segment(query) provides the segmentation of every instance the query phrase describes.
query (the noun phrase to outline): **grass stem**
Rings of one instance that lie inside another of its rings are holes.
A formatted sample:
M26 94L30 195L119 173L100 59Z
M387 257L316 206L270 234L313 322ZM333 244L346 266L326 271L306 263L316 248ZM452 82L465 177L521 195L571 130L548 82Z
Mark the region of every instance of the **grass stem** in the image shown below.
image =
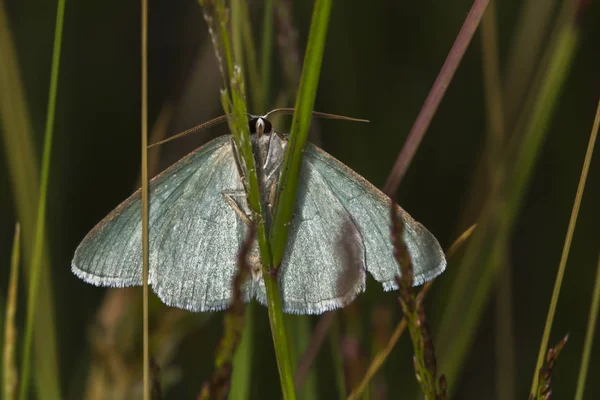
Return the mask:
M538 383L538 376L537 372L542 368L544 357L546 351L561 288L573 236L588 174L598 129L598 115L594 122L594 127L591 133L586 153L571 215L558 269L543 334L538 355L534 377L530 393L533 395Z
M585 338L585 343L583 347L583 356L581 360L581 366L579 370L579 376L577 379L577 391L575 395L575 400L581 400L583 397L583 391L585 387L585 381L587 374L587 370L590 360L590 356L592 352L592 345L594 342L594 332L596 328L596 320L598 317L598 308L600 301L600 257L598 260L598 266L596 274L596 282L594 285L594 293L592 296L592 304L590 308L590 315L588 318L588 326ZM598 133L598 129L600 125L600 101L599 101L589 142L583 165L583 170L581 174L582 181L585 186L585 178L589 169ZM577 191L578 200L581 201L581 195L583 195L583 187L581 187L581 194L578 186ZM579 211L579 204L577 204L577 211ZM573 210L575 213L575 206Z
M593 294L588 320L588 324L585 338L583 354L578 377L576 392L574 399L577 400L582 400L585 386L594 338L596 325L600 309L600 254L599 256Z
M15 227L11 259L10 279L9 284L8 297L6 303L6 310L4 332L2 368L3 373L2 388L3 399L8 400L12 400L16 399L17 378L17 368L14 354L16 346L17 332L15 324L15 317L17 305L18 277L20 257L20 227L18 222Z
M63 29L65 4L66 0L59 0L57 7L55 31L52 58L51 74L44 140L37 218L30 276L29 281L26 322L23 342L22 365L20 380L20 399L25 400L28 396L31 355L31 345L37 302L37 298L44 251L44 246L47 199L51 155L57 92Z

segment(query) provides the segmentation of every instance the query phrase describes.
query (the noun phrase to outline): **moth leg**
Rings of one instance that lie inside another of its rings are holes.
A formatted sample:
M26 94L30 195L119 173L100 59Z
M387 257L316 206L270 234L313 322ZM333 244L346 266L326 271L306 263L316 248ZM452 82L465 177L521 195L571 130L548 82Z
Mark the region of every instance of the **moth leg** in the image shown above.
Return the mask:
M273 175L279 171L280 171L280 167L283 162L283 158L280 158L277 162L277 163L273 165L270 171L266 171L265 177L265 181L269 182L268 181L273 177Z
M279 182L272 182L274 183L270 186L270 190L268 202L269 212L272 217L273 212L273 208L275 203L277 191L277 183Z
M272 133L269 138L267 155L266 156L265 160L262 167L264 170L267 167L272 156L273 151L272 150L273 146L272 146L274 134Z
M222 192L224 199L227 203L244 223L248 226L251 226L251 221L248 215L244 210L244 207L239 204L234 197L239 197L240 194L245 196L245 194L238 191L224 191Z

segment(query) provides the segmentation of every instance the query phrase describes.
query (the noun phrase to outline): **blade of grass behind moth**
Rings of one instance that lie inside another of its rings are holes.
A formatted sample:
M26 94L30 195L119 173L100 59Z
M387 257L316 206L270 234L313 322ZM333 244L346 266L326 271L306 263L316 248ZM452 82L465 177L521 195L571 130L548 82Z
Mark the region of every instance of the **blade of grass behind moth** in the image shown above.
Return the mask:
M276 105L282 107L289 105L290 99L296 97L301 75L302 61L302 57L300 53L298 41L298 28L293 24L292 7L291 0L278 0L275 4L275 20L277 27L277 52L282 71L284 84L277 98ZM274 125L281 116L275 115L273 121Z
M252 100L251 105L258 110L256 111L261 113L265 111L262 107L263 102L263 85L259 71L257 61L255 42L253 36L249 11L247 2L245 1L236 0L239 4L239 18L243 52L245 63L241 63L242 58L236 58L236 60L247 67L249 82L250 80L250 95Z
M451 390L455 389L454 380L458 379L468 350L487 300L505 245L521 203L551 117L578 43L578 36L572 24L572 19L567 19L565 23L557 26L546 51L544 66L536 77L535 90L530 97L529 101L532 111L520 124L524 127L522 136L514 136L520 140L515 141L505 154L511 154L510 158L505 158L498 170L497 180L479 221L477 230L463 259L462 264L451 290L438 332L435 336L438 340L438 352L441 363L441 370L447 373L448 383ZM464 315L463 319L450 318L450 315ZM516 160L510 165L506 164L511 160Z
M392 198L400 184L439 105L478 26L482 16L490 0L475 0L439 73L422 107L385 183L383 191Z
M25 400L28 396L31 355L31 344L36 311L38 300L39 283L43 266L43 257L45 244L46 202L49 183L49 175L51 155L57 92L64 16L65 0L59 0L57 7L55 31L53 47L49 94L44 139L38 206L34 241L27 300L27 312L23 344L22 367L20 377L20 386L19 395L20 399ZM38 395L47 389L44 387L38 387Z
M265 111L269 100L270 90L271 72L272 56L273 52L272 48L273 42L273 0L266 0L264 3L264 13L262 25L263 29L262 35L261 56L261 77L262 75L261 95L260 102L256 105L259 110Z
M496 23L496 10L495 3L491 2L482 20L481 29L482 58L485 90L487 126L486 150L483 156L486 166L478 170L485 172L479 176L481 185L475 185L480 191L483 185L489 192L489 182L494 182L494 170L499 162L500 151L504 148L506 142L503 99L498 58L498 43ZM507 264L507 257L508 249L505 249L504 254L501 255L495 300L496 331L495 335L496 349L496 383L495 387L497 398L501 400L507 400L514 399L516 394L515 349L513 332L512 301L512 275L511 266Z
M520 11L509 50L505 77L504 94L505 114L509 133L514 126L526 97L527 91L530 87L529 83L534 75L548 30L551 23L557 0L527 0L521 3Z
M11 259L11 264L8 297L6 303L6 309L3 346L2 374L0 374L3 378L2 385L3 400L12 400L16 399L17 378L17 369L16 360L14 356L16 345L17 333L15 323L15 318L17 303L18 277L18 273L20 253L20 228L18 222L15 227Z
M314 5L311 26L304 61L301 79L292 122L292 126L284 161L283 170L275 204L273 224L270 235L270 242L272 247L274 268L278 268L282 260L286 245L290 222L293 214L303 153L306 143L316 95L323 55L327 30L332 4L332 0L317 0Z
M535 371L539 371L541 369L546 351L554 317L565 271L572 239L582 198L591 161L600 121L600 103L599 101L597 111L589 141L584 161L580 178L565 240L557 274L541 342ZM538 383L537 374L535 372L530 393L533 394Z
M149 337L148 314L148 285L149 263L149 235L148 231L149 227L148 182L148 109L147 94L148 90L147 75L147 42L148 20L148 7L147 0L141 0L141 175L142 223L142 246L143 268L142 273L143 295L143 394L144 400L150 400L150 376Z
M251 302L246 305L243 318L244 322L240 341L235 352L232 362L233 370L231 380L231 389L228 398L231 400L242 399L246 399L250 398L250 386L251 380L253 349L253 344L255 339L254 334L254 317L256 313L256 309L257 303Z
M285 315L285 319L291 341L290 345L290 349L292 364L296 369L294 378L296 391L299 399L313 399L318 398L316 382L316 374L314 369L305 372L303 385L296 384L296 377L298 373L298 369L302 356L309 346L311 338L311 331L310 316L306 315Z
M596 272L596 276L590 309L582 358L577 384L576 394L574 398L576 400L582 400L585 386L594 337L596 325L600 309L600 255L599 255Z
M339 399L346 399L346 383L344 367L344 362L341 350L340 341L341 334L340 333L340 317L339 313L333 313L333 325L329 335L329 341L331 349L334 372L335 378L335 382Z
M335 320L335 312L327 312L321 316L314 330L309 344L303 352L302 356L297 364L297 368L295 372L294 379L295 385L297 389L303 386L306 375L311 368L311 366L330 328Z

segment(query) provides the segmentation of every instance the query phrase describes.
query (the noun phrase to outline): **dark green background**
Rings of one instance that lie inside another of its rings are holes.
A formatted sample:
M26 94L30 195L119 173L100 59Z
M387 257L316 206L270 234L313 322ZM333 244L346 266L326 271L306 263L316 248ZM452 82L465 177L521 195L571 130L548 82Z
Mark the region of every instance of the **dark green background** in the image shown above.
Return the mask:
M86 342L88 327L105 291L78 281L70 272L70 260L79 241L104 216L133 191L139 174L140 88L139 2L67 2L48 202L48 226L60 356L62 386L71 399L79 398L88 357ZM470 1L338 1L334 4L315 109L370 119L369 125L320 120L317 125L323 148L381 187L408 133L470 7ZM600 88L600 11L597 3L582 7L577 23L581 39L510 243L510 264L513 275L513 313L516 341L518 398L526 399ZM399 190L399 203L436 235L445 248L474 220L462 220L470 183L486 136L486 123L480 37L477 33ZM178 108L169 129L170 135L221 114L216 64L207 39L207 30L198 3L192 0L149 1L149 117L152 124L165 101L174 101ZM600 154L592 163L550 342L554 343L568 331L569 341L558 362L553 386L555 399L573 398L600 242ZM8 1L5 6L10 18L38 147L41 151L46 108L56 4L51 1ZM455 395L464 399L494 398L495 339L494 302L490 301ZM192 398L212 369L212 352L221 328L220 318L213 318L185 341L180 355L185 378L166 398ZM3 146L0 152L0 283L5 295L15 214ZM278 396L277 374L264 307L260 308L253 393ZM386 365L389 398L409 398L416 389L407 334ZM519 1L504 1L497 5L501 69L505 61L519 10ZM226 133L225 125L163 147L162 169L211 137ZM392 294L384 294L372 280L367 293L359 297L365 329L369 329L373 304L391 304L396 322L401 316ZM426 307L433 325L438 321L453 274L447 273L438 278ZM299 32L300 48L305 46L313 2L296 2L293 20ZM600 397L600 390L594 377L600 373L600 346L596 342L589 371L586 398ZM278 54L274 54L271 101L282 85ZM261 32L261 1L251 5L255 34ZM324 367L320 384L324 394L333 389L330 373ZM23 322L25 286L21 285L20 318ZM326 349L318 364L325 367L329 362ZM278 129L287 132L287 121Z

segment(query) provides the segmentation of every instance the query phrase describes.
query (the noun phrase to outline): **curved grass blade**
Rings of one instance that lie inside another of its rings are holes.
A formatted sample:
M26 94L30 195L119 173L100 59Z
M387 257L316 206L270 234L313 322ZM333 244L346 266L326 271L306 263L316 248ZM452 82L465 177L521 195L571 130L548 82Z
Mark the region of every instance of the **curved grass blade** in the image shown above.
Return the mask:
M38 208L35 239L34 243L30 276L27 307L27 317L23 342L22 370L20 376L20 399L25 400L28 394L31 354L31 344L36 310L43 257L45 237L46 201L48 189L50 163L57 91L64 17L65 0L58 0L56 22L50 82L49 96L45 131Z
M15 318L17 303L18 277L18 273L20 254L20 227L18 222L15 227L11 259L10 279L9 284L8 297L6 303L6 310L4 331L2 368L1 370L3 379L1 384L2 386L3 399L8 400L12 400L16 399L17 380L17 368L14 354L16 346L17 333L15 323Z
M599 102L583 165L581 174L573 207L565 240L556 279L548 312L539 352L535 371L539 371L542 367L544 356L547 347L556 308L568 257L572 239L582 198L591 161L600 122L600 102ZM537 375L535 373L530 393L533 394L535 389L538 384L537 379Z
M487 131L486 146L486 151L481 160L480 167L479 182L471 189L480 190L483 186L488 190L494 177L494 169L498 164L501 151L506 145L505 114L498 56L498 41L496 4L492 1L483 17L481 24L481 34L482 58L486 104ZM495 335L496 381L495 388L498 400L506 400L515 398L516 391L515 350L512 308L512 272L506 258L503 254L499 262L499 270L495 296L495 310L497 331ZM473 200L479 196L472 196Z
M541 343L536 366L536 371L539 371L543 363L544 354L545 354L559 297L572 239L574 232L581 202L583 195L591 161L598 130L599 117L600 107L594 122L594 126L589 139L588 145L572 211L566 236L561 257L549 308ZM537 385L537 373L535 375L530 393L533 395L534 389Z

